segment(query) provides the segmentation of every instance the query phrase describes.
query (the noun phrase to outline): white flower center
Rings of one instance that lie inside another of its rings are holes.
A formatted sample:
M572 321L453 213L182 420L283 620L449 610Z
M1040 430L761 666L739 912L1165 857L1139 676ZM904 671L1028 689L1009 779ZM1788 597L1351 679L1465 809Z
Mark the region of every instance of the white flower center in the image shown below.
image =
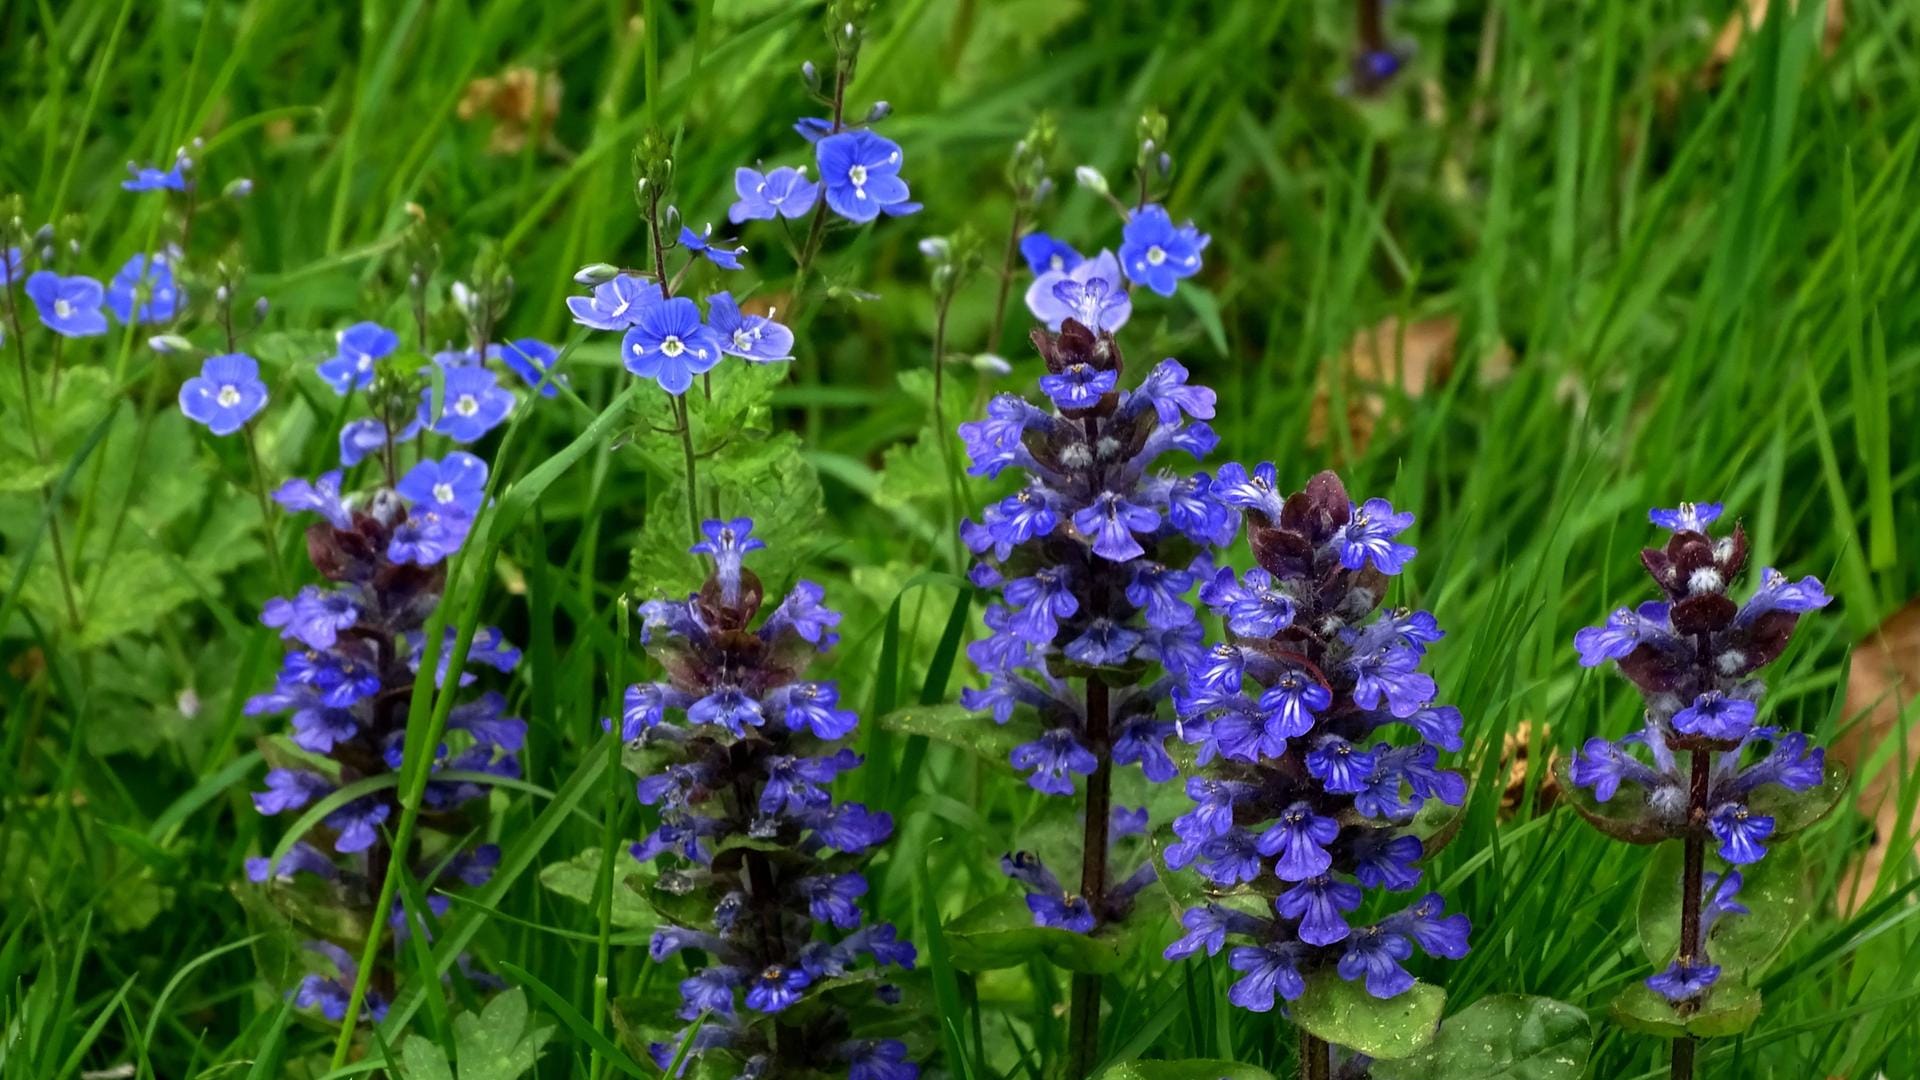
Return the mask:
M615 306L611 313L611 317L616 318L620 317L627 311L630 306L630 302L623 299Z
M1146 254L1146 259L1149 265L1158 266L1164 263L1167 258L1167 253L1162 247L1155 245L1149 248Z
M238 389L232 384L221 385L216 397L217 403L223 407L230 408L238 404L242 398Z
M368 354L362 353L357 358L355 367L357 372L365 372L370 371L372 363L372 357Z
M660 346L660 351L669 358L675 358L686 352L687 348L678 336L669 335L663 340Z
M865 165L855 164L848 171L849 180L858 188L862 187L868 179L868 171ZM865 193L860 193L863 198Z
M479 404L476 398L470 394L464 394L454 403L453 411L462 416L471 417L479 411Z
M751 349L755 342L755 336L750 334L745 328L734 330L731 340L736 349L745 350Z
M442 482L434 485L432 489L433 496L436 501L442 503L450 503L454 501L454 493L449 483Z
M66 299L56 299L54 303L54 311L56 316L60 318L67 318L72 314L73 310L72 306Z
M1056 253L1050 257L1049 264L1050 269L1057 272L1063 270L1064 266L1064 257Z

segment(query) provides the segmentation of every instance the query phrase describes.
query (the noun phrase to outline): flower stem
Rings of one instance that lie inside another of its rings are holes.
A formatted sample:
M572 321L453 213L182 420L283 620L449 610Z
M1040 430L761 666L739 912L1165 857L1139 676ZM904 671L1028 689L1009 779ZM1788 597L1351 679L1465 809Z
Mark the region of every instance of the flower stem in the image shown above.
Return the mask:
M1107 855L1111 797L1111 765L1109 749L1109 689L1097 673L1086 678L1086 716L1085 739L1098 762L1088 781L1083 840L1083 860L1080 893L1097 920L1102 915L1107 881ZM1088 1076L1098 1059L1101 977L1083 973L1073 976L1069 1023L1068 1076L1074 1080Z
M1298 1030L1298 1080L1330 1080L1330 1045L1302 1028Z
M18 307L19 302L8 283L6 290L7 307L18 362L22 391L22 407L36 464L43 460L44 450L39 434L31 385L30 370ZM45 483L42 487L42 498L48 503L47 520L55 567L61 587L70 625L77 629L81 624L81 616L68 566L64 540L57 506L53 505L53 486Z
M998 355L1003 329L1005 311L1008 303L1011 283L1016 271L1022 215L1020 207L1017 203L1010 215L1008 236L999 278L992 320L990 321L986 352L992 355Z
M1690 750L1689 826L1684 839L1679 962L1691 966L1703 960L1703 942L1701 933L1705 845L1712 758L1712 751L1703 747ZM1674 1040L1670 1075L1673 1080L1692 1080L1696 1047L1695 1039L1684 1035ZM1698 1000L1679 1003L1677 1009L1683 1016L1698 1009Z
M689 410L683 395L672 398L683 455L690 534L692 542L699 543L700 527L700 514L697 496L697 470L696 457L691 435Z
M933 425L931 435L940 451L942 466L947 482L949 501L949 517L946 530L954 543L954 567L956 573L964 573L966 560L964 546L960 538L959 527L962 499L958 465L953 459L952 443L944 411L944 364L948 318L955 291L954 283L948 283L936 300L936 317L933 344Z
M283 596L291 591L291 584L278 542L266 474L258 448L253 425L250 421L242 429L251 467L255 491L262 516L261 527L276 581Z

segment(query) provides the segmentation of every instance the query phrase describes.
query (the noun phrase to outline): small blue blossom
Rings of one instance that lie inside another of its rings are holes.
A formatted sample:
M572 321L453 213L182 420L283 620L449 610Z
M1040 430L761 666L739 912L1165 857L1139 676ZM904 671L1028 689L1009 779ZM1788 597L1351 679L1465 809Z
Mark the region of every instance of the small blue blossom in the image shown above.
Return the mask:
M763 1013L779 1012L797 1002L803 990L812 982L811 978L803 968L796 966L790 967L776 964L766 967L748 983L746 1002L748 1007Z
M735 170L735 187L738 199L729 209L729 220L736 225L751 220L769 220L779 217L790 219L802 218L812 211L819 198L819 185L806 179L804 168L781 166L763 173L744 167Z
M264 408L268 400L268 387L259 377L258 364L251 356L236 353L211 356L203 363L201 373L183 383L179 393L179 407L188 418L207 427L215 435L224 436L237 432Z
M1773 817L1753 813L1746 806L1736 803L1726 803L1716 808L1708 819L1709 829L1720 842L1719 853L1727 862L1742 865L1758 862L1768 853L1762 843L1774 832L1775 824Z
M637 322L643 312L659 305L665 301L664 293L658 284L630 274L620 274L593 288L590 297L569 297L566 302L575 322L594 330L623 331Z
M543 397L552 398L557 396L560 379L553 374L553 368L558 358L558 349L537 339L525 338L506 343L499 347L499 356L503 363Z
M1111 251L1103 250L1090 259L1074 257L1069 267L1041 271L1025 292L1025 302L1035 319L1045 324L1050 331L1059 332L1067 318L1075 319L1096 332L1116 332L1129 320L1132 301L1123 286L1119 262ZM1092 305L1086 305L1090 288L1095 281L1103 285L1092 297Z
M1043 733L1039 739L1014 748L1010 755L1011 764L1017 769L1033 771L1027 782L1036 790L1055 795L1071 795L1074 789L1071 774L1087 775L1093 773L1099 762L1092 753L1085 748L1069 729L1059 728Z
M732 247L717 246L711 242L711 225L707 225L702 233L696 233L689 227L683 225L679 237L679 244L690 253L703 256L719 268L725 270L737 270L741 268L740 257L748 251L744 246Z
M1408 560L1416 554L1416 548L1395 542L1393 538L1413 524L1415 516L1409 512L1396 513L1386 499L1373 498L1352 510L1350 521L1335 533L1334 544L1343 565L1350 570L1358 570L1369 561L1381 572L1390 575L1398 574Z
M34 303L38 315L43 324L64 337L82 337L103 334L108 331L108 322L102 308L105 297L104 289L97 280L81 276L63 277L51 271L41 270L31 274L26 281L25 293Z
M1363 894L1359 886L1328 876L1320 876L1300 882L1275 899L1275 908L1282 917L1299 921L1297 933L1300 940L1311 945L1330 945L1346 939L1352 931L1342 915L1359 907Z
M24 258L20 248L16 246L0 248L0 288L10 288L23 280Z
M1388 999L1410 990L1416 981L1400 964L1412 955L1412 943L1402 936L1376 927L1369 927L1358 932L1348 940L1346 950L1339 959L1336 970L1343 979L1354 981L1364 978L1367 992L1375 998Z
M108 284L104 304L122 324L168 323L178 314L184 301L184 294L176 287L171 261L164 255L147 256L136 252L122 267Z
M1576 633L1574 641L1582 667L1596 667L1610 660L1619 660L1631 655L1644 641L1659 644L1672 640L1668 603L1650 601L1639 605L1637 609L1617 608L1603 626L1585 628Z
M1032 272L1036 275L1052 272L1061 273L1072 270L1083 262L1083 257L1069 244L1045 233L1036 231L1027 234L1019 240L1019 250Z
M1723 503L1707 502L1700 503L1682 502L1677 509L1653 509L1649 511L1649 519L1652 524L1676 533L1684 531L1704 534L1709 526L1723 515L1724 507Z
M1083 282L1069 279L1057 282L1053 287L1053 297L1071 313L1070 317L1097 333L1114 331L1130 317L1131 300L1124 289L1104 279L1094 278Z
M898 175L903 160L898 144L865 130L853 130L825 136L816 143L817 162L828 206L837 214L855 223L870 222L883 212L892 215L910 214L920 209L919 204L911 202L909 187Z
M414 464L395 487L399 494L417 506L457 507L469 515L477 514L484 499L488 468L483 460L467 452L453 451L442 460L424 459Z
M1201 254L1211 238L1201 233L1190 223L1176 227L1164 207L1151 203L1134 212L1125 225L1119 258L1129 278L1162 296L1172 296L1178 281L1194 274L1201 268Z
M1244 974L1228 990L1228 1000L1236 1006L1255 1012L1270 1012L1274 1007L1276 996L1287 1001L1297 1000L1305 991L1306 983L1299 969L1301 950L1293 942L1269 942L1256 947L1236 946L1229 954L1229 967Z
M917 1080L920 1074L918 1065L908 1060L906 1044L894 1039L854 1041L843 1045L842 1053L848 1064L848 1080Z
M473 442L483 437L506 418L516 404L513 394L499 385L493 372L483 367L450 369L445 375L441 411L436 418L431 413L434 387L423 388L419 414L423 423L430 421L430 430L464 444Z
M1754 702L1726 696L1717 690L1699 694L1691 704L1675 713L1671 721L1673 728L1680 733L1719 740L1737 741L1743 738L1751 731L1757 710Z
M184 155L179 155L171 167L163 170L156 165L141 165L134 162L126 163L130 177L122 181L121 186L124 190L138 192L165 190L184 192L190 186L184 175L188 161Z
M677 297L644 308L622 340L623 362L628 371L637 376L655 379L666 392L678 397L691 387L694 376L711 370L720 360L724 350L720 334L701 321L699 306L687 298Z
M790 329L767 316L743 313L730 292L723 291L707 297L709 324L719 339L721 352L758 363L791 360L794 336Z
M341 331L336 338L337 352L318 366L318 373L337 394L344 395L356 389L366 389L373 381L375 363L395 352L399 344L397 333L373 322L363 321Z
M1067 410L1092 408L1117 386L1118 372L1113 370L1100 370L1083 363L1070 365L1063 373L1042 376L1039 381L1040 387L1059 409Z
M1706 964L1689 964L1677 959L1663 972L1647 979L1645 984L1674 1004L1697 999L1706 993L1718 980L1721 970L1720 965Z

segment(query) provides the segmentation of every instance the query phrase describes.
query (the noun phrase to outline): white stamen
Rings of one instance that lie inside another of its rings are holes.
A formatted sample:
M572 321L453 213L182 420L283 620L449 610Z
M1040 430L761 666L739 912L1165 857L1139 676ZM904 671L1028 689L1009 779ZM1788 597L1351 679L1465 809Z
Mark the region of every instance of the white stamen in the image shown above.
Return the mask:
M223 407L230 408L238 404L242 398L238 389L232 384L221 385L216 397L217 403Z
M1146 259L1149 264L1155 266L1163 264L1167 258L1167 254L1164 249L1157 245L1154 245L1149 248L1146 254Z
M668 336L661 342L660 351L669 358L675 358L688 350L685 344L676 336Z
M462 416L474 416L479 410L479 404L476 398L470 394L463 394L454 404L453 411Z

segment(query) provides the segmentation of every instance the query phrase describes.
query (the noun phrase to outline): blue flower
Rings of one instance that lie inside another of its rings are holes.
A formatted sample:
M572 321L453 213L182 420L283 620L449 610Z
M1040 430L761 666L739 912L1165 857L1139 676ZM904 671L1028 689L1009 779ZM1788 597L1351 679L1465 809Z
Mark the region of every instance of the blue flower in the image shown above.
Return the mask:
M398 493L417 506L457 507L469 515L477 514L484 500L488 468L484 460L463 451L450 452L442 461L422 459L411 468L395 487Z
M746 1000L747 1007L765 1013L778 1012L796 1003L812 980L802 967L774 964L765 968L749 982Z
M622 351L625 368L636 376L655 379L664 391L676 396L681 395L692 385L693 377L711 370L719 361L724 350L720 335L701 321L699 306L690 299L678 297L643 308L638 314L636 322L623 338Z
M1089 259L1073 258L1071 267L1041 271L1025 292L1025 301L1032 315L1051 331L1058 332L1069 317L1097 332L1115 333L1128 321L1131 311L1131 298L1122 287L1119 263L1112 252L1104 250ZM1089 287L1099 281L1104 287L1089 299Z
M1417 553L1415 548L1395 542L1393 538L1413 524L1414 516L1411 512L1396 513L1386 499L1374 498L1353 509L1349 522L1336 531L1333 542L1344 566L1351 570L1358 570L1369 560L1381 573L1397 575L1408 561Z
M1042 390L1061 410L1092 408L1117 386L1118 370L1100 370L1082 362L1070 365L1061 373L1042 376L1038 382Z
M1704 534L1708 526L1722 516L1724 506L1720 503L1705 502L1701 503L1683 502L1675 509L1653 509L1649 511L1649 519L1654 525L1676 532L1686 531Z
M391 354L398 348L399 339L396 333L374 322L365 321L355 324L340 332L336 337L337 351L331 358L320 363L318 373L337 394L344 395L355 389L364 389L372 384L375 362Z
M688 720L695 724L709 724L723 727L736 738L744 738L748 727L758 727L764 723L764 715L758 702L737 687L723 687L699 699L688 710Z
M257 363L251 356L236 353L211 356L204 362L200 374L185 381L179 392L179 406L188 418L207 427L216 435L225 436L238 431L264 408L268 400L268 389L259 376Z
M664 303L665 297L659 284L629 274L621 274L593 288L591 297L569 297L566 303L576 322L593 329L615 331L625 330L637 322L643 312Z
M1056 728L1041 735L1037 740L1020 745L1011 751L1010 762L1016 769L1033 770L1028 782L1035 790L1054 795L1072 795L1074 789L1070 774L1090 775L1099 764L1092 752L1086 749L1068 728Z
M1298 968L1299 948L1292 942L1269 942L1256 947L1235 947L1229 954L1229 966L1244 975L1229 988L1228 1000L1235 1005L1253 1012L1269 1012L1274 1007L1276 994L1284 1000L1294 1001L1305 992L1305 981Z
M1118 667L1126 664L1142 640L1141 634L1127 626L1108 618L1100 617L1090 621L1083 633L1067 644L1061 651L1068 660L1091 667Z
M1152 405L1161 424L1169 426L1179 423L1183 415L1197 419L1213 419L1218 395L1210 388L1187 383L1189 371L1176 360L1166 359L1153 368L1135 391L1133 401Z
M390 817L392 806L386 802L369 797L348 802L325 818L323 823L336 832L335 850L343 854L350 854L370 848L378 838L378 827Z
M683 224L678 241L689 253L702 255L722 270L737 270L741 268L740 256L748 250L743 246L732 248L712 245L711 240L711 224L701 233L696 233Z
M723 964L714 964L681 981L679 988L683 1003L679 1014L682 1019L693 1020L704 1012L724 1017L733 1015L735 989L741 981L741 974L737 969Z
M1019 249L1034 274L1038 275L1050 272L1064 272L1072 270L1083 262L1083 257L1069 244L1045 233L1036 231L1027 234L1019 240Z
M1576 786L1593 789L1596 800L1603 803L1611 800L1624 781L1649 786L1658 779L1657 774L1612 742L1596 737L1588 740L1569 766L1569 777Z
M1375 767L1376 755L1359 749L1337 735L1327 734L1320 737L1305 758L1308 773L1322 781L1327 791L1340 794L1353 794L1363 790Z
M1085 899L1079 895L1064 893L1030 893L1025 900L1034 917L1036 925L1066 930L1077 933L1090 933L1096 926L1095 915Z
M749 168L736 168L735 185L738 199L729 209L729 219L734 225L750 220L770 220L777 216L789 219L800 219L811 212L819 197L819 185L806 179L804 169L782 166L763 173Z
M893 1039L866 1040L844 1044L843 1054L848 1062L848 1080L917 1080L920 1074L919 1066L906 1059L907 1049L904 1043Z
M1412 944L1403 936L1371 926L1355 934L1348 940L1346 949L1337 963L1338 975L1349 982L1364 977L1367 994L1378 999L1390 999L1412 988L1416 980L1400 964L1412 955Z
M1180 922L1187 933L1165 948L1163 955L1168 960L1185 959L1204 949L1208 956L1215 956L1225 947L1226 937L1230 931L1243 933L1258 927L1261 920L1212 903L1208 903L1182 911Z
M857 223L871 222L882 212L892 215L910 214L918 210L920 205L910 201L909 186L898 176L903 156L898 145L867 130L854 130L826 136L816 143L817 162L828 206L842 217Z
M1678 958L1663 972L1647 979L1645 985L1675 1004L1696 999L1706 993L1718 979L1721 972L1720 966L1711 964L1690 964Z
M465 542L473 523L473 515L456 504L427 503L415 507L394 530L387 549L387 557L395 563L429 566L438 563L456 551Z
M1752 729L1757 709L1753 702L1727 696L1718 691L1709 691L1697 696L1692 704L1675 713L1671 722L1674 729L1684 734L1720 740L1738 740L1744 738Z
M1736 803L1725 803L1716 808L1708 819L1709 829L1720 842L1719 855L1729 863L1741 865L1757 862L1767 854L1762 842L1774 833L1775 823L1772 817L1753 813L1746 806Z
M802 878L799 883L800 892L807 898L809 914L817 921L843 929L852 929L860 926L862 915L855 901L867 893L869 887L865 878L857 873L850 872L829 877L823 876Z
M1595 667L1607 661L1624 659L1644 642L1662 643L1672 639L1669 617L1669 604L1662 602L1647 602L1634 609L1623 607L1615 610L1604 626L1584 628L1576 633L1574 641L1583 667Z
M1211 237L1200 233L1191 223L1176 227L1165 209L1157 204L1148 204L1133 213L1125 225L1119 256L1129 278L1163 296L1172 296L1178 281L1194 274L1201 268L1201 254Z
M1354 702L1364 709L1376 709L1384 699L1390 711L1397 717L1410 716L1431 701L1437 689L1432 677L1418 670L1421 655L1411 648L1389 648L1351 658L1347 666L1356 681L1353 693Z
M156 165L142 165L129 161L127 167L130 177L121 182L122 188L127 191L142 192L159 190L186 191L189 185L184 174L187 158L178 155L170 168L163 170Z
M499 355L502 362L545 398L557 397L559 379L551 374L559 353L554 347L536 339L525 338L506 343L499 348Z
M168 322L180 311L184 296L176 286L170 260L164 255L147 256L136 252L122 267L107 286L104 304L122 324Z
M1164 748L1165 737L1173 732L1174 725L1156 720L1152 713L1140 713L1121 725L1112 743L1111 756L1115 764L1139 764L1147 781L1158 783L1173 779L1177 774L1177 767ZM1141 825L1145 825L1143 809Z
M1188 625L1196 620L1195 612L1183 597L1193 584L1194 576L1190 571L1171 568L1154 561L1138 560L1124 593L1129 604L1144 610L1149 627L1167 629Z
M51 271L41 270L29 275L25 287L26 295L34 302L39 318L45 326L64 337L81 337L105 334L109 328L103 311L104 289L98 281L82 276L63 277Z
M1769 567L1761 571L1761 583L1737 617L1737 623L1744 626L1750 625L1761 616L1774 611L1801 614L1826 607L1832 600L1816 577L1807 576L1794 583L1776 569Z
M790 329L768 317L743 313L730 293L723 291L707 297L709 324L719 339L721 352L756 363L791 360L794 336Z
M1076 529L1091 539L1094 553L1113 562L1125 562L1145 554L1134 534L1150 534L1159 527L1160 517L1151 507L1130 500L1118 492L1107 490L1098 494L1086 508L1076 513L1072 520Z
M1445 914L1443 897L1436 893L1427 893L1420 901L1383 921L1382 927L1410 937L1429 955L1441 958L1458 959L1468 955L1470 923L1464 914Z
M461 443L470 443L483 437L506 418L514 407L515 399L511 392L499 386L495 375L483 366L451 369L445 373L441 413L430 421L430 430ZM423 388L420 407L420 419L426 423L430 418L433 387Z
M321 775L304 770L278 768L269 770L265 778L267 791L253 793L252 800L259 813L270 816L301 808L333 790L333 785Z
M1339 835L1338 821L1319 815L1306 802L1295 802L1282 812L1274 824L1258 837L1259 854L1276 858L1273 873L1283 881L1298 882L1326 873L1332 864L1332 857L1327 849Z
M1071 578L1065 567L1041 567L1033 576L1005 582L1003 595L1013 611L1008 629L1023 640L1041 646L1051 644L1060 629L1058 620L1070 617L1078 611L1079 603L1071 588Z
M1332 694L1327 688L1298 668L1289 668L1259 697L1258 702L1270 734L1283 739L1304 735L1311 730L1318 714L1325 712L1332 703Z
M1354 874L1363 886L1399 891L1414 888L1422 874L1415 864L1425 855L1424 846L1417 836L1405 834L1383 838L1377 832L1356 844Z
M1270 519L1277 521L1281 517L1282 500L1277 490L1277 472L1272 462L1261 462L1251 473L1239 462L1230 462L1221 466L1209 489L1210 494L1222 504L1260 512Z
M282 637L298 640L312 649L322 650L332 649L340 633L359 620L360 610L345 593L327 592L313 586L305 586L292 601L278 598L269 601L263 610L261 620L264 625L282 630Z
M24 259L20 248L16 246L0 248L0 288L9 288L21 281L24 267Z
M765 541L752 536L753 522L750 518L741 517L725 521L710 519L703 522L701 528L706 539L689 547L689 553L707 555L714 560L714 578L719 585L723 601L730 604L738 598L745 553L766 548Z
M1275 899L1275 908L1282 917L1299 921L1297 933L1300 940L1313 945L1330 945L1346 939L1352 931L1341 914L1357 909L1364 894L1358 886L1327 876L1320 876L1298 883Z

